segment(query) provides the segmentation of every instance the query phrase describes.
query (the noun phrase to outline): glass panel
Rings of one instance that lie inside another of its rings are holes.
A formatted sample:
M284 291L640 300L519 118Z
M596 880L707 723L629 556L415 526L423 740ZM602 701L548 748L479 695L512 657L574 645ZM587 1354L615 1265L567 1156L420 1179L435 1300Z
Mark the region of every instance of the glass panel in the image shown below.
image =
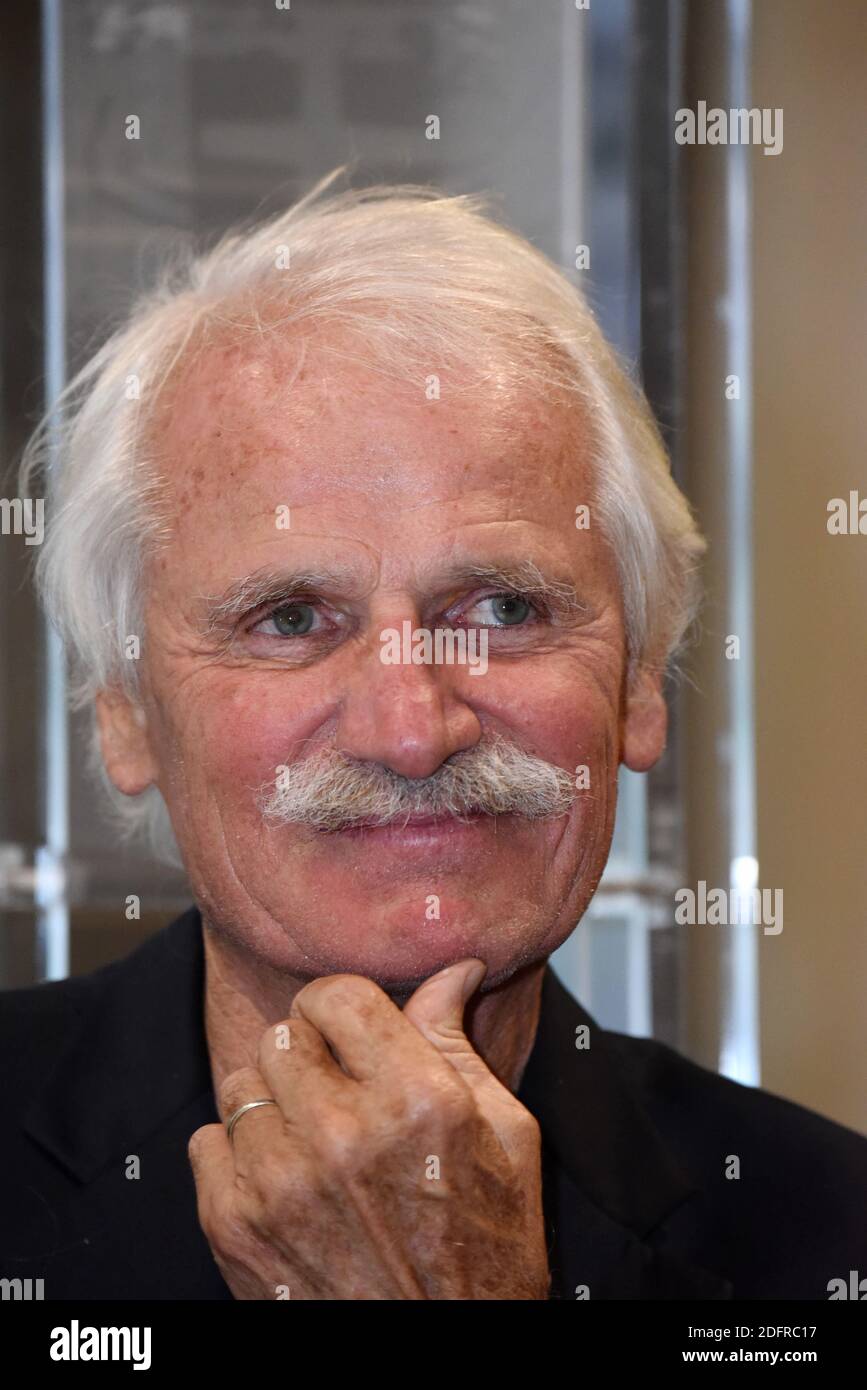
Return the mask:
M581 18L566 0L530 8L520 0L489 0L485 3L325 3L290 10L226 0L169 5L92 0L63 10L62 46L66 224L66 308L71 372L147 278L179 234L213 237L235 221L289 204L331 167L356 159L353 181L432 181L455 191L491 189L504 215L556 260L571 263L580 232L582 122ZM79 970L124 951L190 899L182 882L139 850L117 848L85 765L91 720L81 714L70 727L72 855L96 868L88 898L73 914L72 969ZM142 922L126 922L122 907L127 893L141 897ZM440 119L440 139L426 139L426 119L433 114ZM140 119L140 139L124 138L131 115ZM109 852L111 881L98 868Z
M634 16L630 0L610 0L586 13L570 0L473 0L329 0L290 9L232 0L142 4L129 0L86 0L64 7L48 1L45 12L57 20L58 72L48 72L48 107L56 103L58 145L51 168L63 175L53 207L61 212L62 264L49 313L64 324L60 336L72 374L181 237L213 238L236 221L284 208L334 165L353 160L352 181L429 181L454 191L491 191L495 209L571 274L577 244L592 246L592 270L583 282L609 336L631 362L640 361L640 271L636 230ZM662 796L648 798L648 780L622 771L614 847L602 889L580 931L553 959L572 989L594 1007L600 1022L633 1031L651 1031L654 1016L675 1018L670 969L652 989L650 929L660 917L658 899L646 896L649 842L663 846L654 867L673 859L676 835L666 833L676 783L669 777ZM72 916L71 969L77 973L123 953L190 901L183 877L118 842L85 766L91 718L77 715L69 721L70 843L79 881ZM62 747L59 741L44 780L48 802L64 797ZM130 893L141 898L142 920L127 921L123 904ZM64 696L59 680L49 672L49 708ZM427 139L426 123L437 115L440 139ZM133 116L139 121L138 139L127 139Z

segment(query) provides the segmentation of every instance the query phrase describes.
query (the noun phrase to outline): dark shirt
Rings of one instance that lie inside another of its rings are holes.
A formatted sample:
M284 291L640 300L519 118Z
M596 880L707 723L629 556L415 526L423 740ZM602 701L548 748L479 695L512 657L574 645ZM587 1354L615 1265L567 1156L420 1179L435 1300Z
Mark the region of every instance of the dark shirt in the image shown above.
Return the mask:
M579 1006L548 966L544 975L539 1028L517 1097L539 1120L543 1138L543 1190L554 1298L627 1299L828 1299L828 1281L867 1271L867 1139L790 1102L719 1077L659 1043L604 1031ZM204 966L200 914L193 908L126 958L83 977L0 994L0 1046L2 1058L0 1172L0 1279L44 1279L44 1299L231 1299L196 1218L196 1192L185 1148L194 1129L217 1120L204 1027ZM575 1047L580 1025L589 1028L590 1047ZM741 1176L726 1177L735 1156ZM137 1156L140 1177L126 1176Z

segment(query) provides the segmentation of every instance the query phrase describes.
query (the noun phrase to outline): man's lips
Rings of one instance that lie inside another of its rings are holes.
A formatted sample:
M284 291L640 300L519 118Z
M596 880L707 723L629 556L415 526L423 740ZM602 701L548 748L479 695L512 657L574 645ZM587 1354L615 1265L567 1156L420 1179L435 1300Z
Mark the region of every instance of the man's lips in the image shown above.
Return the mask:
M483 819L491 819L481 812L473 812L460 815L446 814L435 815L425 814L399 818L386 824L369 821L356 822L333 833L348 834L363 832L367 834L386 833L397 834L425 829L432 830L446 830L465 827L474 824Z

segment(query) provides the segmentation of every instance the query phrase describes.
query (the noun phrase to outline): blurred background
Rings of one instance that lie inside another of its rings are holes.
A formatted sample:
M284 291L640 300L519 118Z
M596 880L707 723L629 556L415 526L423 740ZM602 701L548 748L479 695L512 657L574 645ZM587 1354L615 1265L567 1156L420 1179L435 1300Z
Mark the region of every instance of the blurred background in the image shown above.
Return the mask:
M867 6L851 0L589 0L371 0L57 0L7 0L0 18L0 429L5 498L16 496L14 470L26 438L48 401L98 345L179 237L209 242L234 222L283 209L333 166L352 160L351 182L428 181L453 192L488 191L498 212L583 286L605 330L649 395L682 485L710 542L702 631L670 684L671 734L665 758L649 776L622 775L615 845L594 905L553 962L570 989L605 1027L661 1039L705 1065L790 1098L867 1133L867 1074L863 1038L867 974L867 536L828 534L829 500L867 494L864 277ZM183 877L119 844L83 762L89 716L66 714L64 657L36 605L28 577L33 548L6 526L0 545L0 989L81 972L122 956L192 901ZM784 930L676 924L674 892L703 880L710 887L782 890ZM755 146L677 144L675 112L698 105L782 109L785 145L774 157ZM428 115L440 117L440 139L425 138ZM141 898L140 920L126 919L130 894ZM140 117L140 139L126 139L129 115ZM589 247L589 266L576 269L577 247Z

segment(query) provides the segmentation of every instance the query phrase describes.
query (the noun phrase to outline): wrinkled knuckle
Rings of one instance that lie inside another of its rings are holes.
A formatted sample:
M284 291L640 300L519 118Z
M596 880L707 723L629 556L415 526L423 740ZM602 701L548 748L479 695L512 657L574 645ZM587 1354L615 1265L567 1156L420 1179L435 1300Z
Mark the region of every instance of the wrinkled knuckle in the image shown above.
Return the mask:
M318 999L325 993L325 998L329 988L340 976L326 976L312 980L302 987L296 994L293 1001L295 1006Z
M199 1210L199 1218L200 1224L210 1244L224 1255L240 1255L248 1245L250 1237L249 1222L233 1200L222 1199L218 1197L202 1204Z
M261 1098L262 1082L258 1071L252 1068L241 1068L227 1075L220 1087L220 1099L223 1114L228 1118L234 1111L249 1100Z
M269 1205L282 1207L289 1203L295 1186L291 1172L286 1160L272 1151L266 1151L257 1160L250 1174L251 1183L256 1193L265 1199Z
M317 1139L317 1148L330 1172L348 1174L356 1169L363 1156L363 1143L361 1130L357 1121L352 1116L338 1112L334 1112L328 1116L320 1128Z
M223 1255L242 1261L255 1243L254 1233L249 1219L236 1211L228 1215L219 1226L218 1245Z
M301 1020L284 1020L268 1028L261 1036L257 1051L257 1061L260 1072L265 1076L268 1067L275 1055L279 1057L290 1050L293 1031L298 1031Z
M320 1200L320 1176L316 1169L320 1166L294 1162L290 1165L272 1157L262 1160L250 1174L247 1196L247 1216L254 1235L267 1240L275 1236L280 1240L289 1230L300 1230L308 1223Z
M436 1124L451 1127L461 1127L472 1119L475 1113L473 1098L467 1088L461 1084L457 1077L429 1077L414 1089L408 1103L408 1115L411 1120L422 1125Z

